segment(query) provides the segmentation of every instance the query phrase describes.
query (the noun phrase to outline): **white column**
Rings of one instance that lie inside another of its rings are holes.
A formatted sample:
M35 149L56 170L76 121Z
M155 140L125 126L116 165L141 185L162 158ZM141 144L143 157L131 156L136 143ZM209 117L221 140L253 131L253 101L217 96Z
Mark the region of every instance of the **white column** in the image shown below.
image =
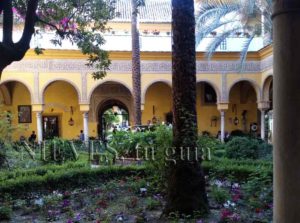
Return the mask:
M265 140L265 110L261 109L263 110L259 110L261 111L261 139Z
M83 115L83 126L84 130L83 128L84 134L84 141L87 142L88 142L89 138L88 122L88 112L84 112Z
M261 18L261 28L262 36L264 39L265 31L265 20L264 11L262 11Z
M40 144L43 140L43 134L42 119L42 112L38 112L36 113L37 121L37 133L38 143Z
M274 86L273 90L274 94L274 133L273 137L274 149L273 148L274 156L273 160L274 166L274 210L273 223L290 223L299 222L300 216L299 202L300 198L300 142L299 138L300 130L300 122L299 118L300 106L300 96L299 92L300 74L299 58L300 46L300 0L273 0L273 53L274 57L273 60L274 78L273 82Z
M225 111L222 110L220 111L221 115L221 141L224 142L225 136Z

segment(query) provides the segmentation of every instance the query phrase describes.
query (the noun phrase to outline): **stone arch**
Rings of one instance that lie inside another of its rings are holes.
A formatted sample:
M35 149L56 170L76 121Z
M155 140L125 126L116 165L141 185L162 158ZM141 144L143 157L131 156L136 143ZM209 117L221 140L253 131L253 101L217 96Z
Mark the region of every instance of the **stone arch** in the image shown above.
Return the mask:
M132 97L133 93L132 87L131 87L125 82L119 80L113 79L106 79L104 80L98 81L98 82L94 84L92 88L87 92L88 98L87 96L87 101L90 102L91 98L92 95L96 88L105 83L110 82L116 83L121 85L127 88L129 91Z
M247 78L241 78L239 79L234 81L228 88L227 94L226 98L229 100L230 91L232 90L232 89L237 83L244 82L244 81L249 83L252 86L256 93L256 99L257 101L261 101L262 97L262 91L257 82L251 79Z
M41 102L44 103L44 95L45 91L49 85L55 82L59 82L59 81L68 83L69 84L74 88L76 92L78 97L78 100L80 103L81 99L81 92L79 88L74 82L69 80L70 79L60 78L57 78L50 80L44 84L44 85L41 89L39 97L40 100L41 98Z
M143 88L141 96L141 103L144 104L145 104L145 100L147 91L151 86L157 83L163 83L167 85L172 89L172 82L168 80L162 79L157 79L149 83Z
M127 107L129 111L130 115L130 120L133 120L132 101L133 96L131 90L127 84L124 85L122 82L114 80L104 80L106 81L102 81L94 86L89 93L88 98L88 102L90 105L90 116L92 121L98 122L98 111L99 105L105 101L110 100L118 100L125 104ZM110 85L115 86L119 86L116 92L115 88L108 91L106 91L105 87L101 89L101 86Z
M30 100L32 104L34 100L34 98L33 89L31 88L29 84L26 83L19 79L14 78L10 78L0 82L0 86L3 85L3 87L5 83L12 82L16 82L21 84L25 86L28 91L30 95ZM7 91L6 90L8 89L5 87L7 89L5 90L7 92L4 92L2 93L8 94L10 95L5 95L5 97L8 96L10 97L9 101L10 99L10 103L11 101L11 96L9 92Z
M217 85L210 80L206 79L198 79L197 81L197 85L199 83L206 83L210 85L214 90L217 96L217 103L221 101L221 92Z
M263 81L262 90L262 92L263 96L262 94L263 101L270 101L270 88L273 81L273 75L271 74L272 75L268 75Z
M98 117L99 119L98 115L100 111L101 110L105 108L110 102L116 102L120 105L123 105L120 107L124 108L123 107L127 109L125 109L129 114L129 121L132 117L132 112L130 104L129 104L123 100L119 98L109 97L107 98L106 98L97 105L95 113L97 115L96 120L98 122L99 122Z
M104 123L102 118L106 110L114 106L117 106L127 112L127 118L129 122L130 120L130 113L131 113L130 109L126 103L125 103L121 100L113 98L108 98L99 103L96 109L96 113L98 118L98 124L97 131L99 136L103 139L105 138L103 126ZM100 118L101 116L101 120Z
M8 87L4 85L6 84L1 84L0 87L0 92L2 96L4 101L2 102L6 105L11 105L12 103L12 98L8 88L6 88Z

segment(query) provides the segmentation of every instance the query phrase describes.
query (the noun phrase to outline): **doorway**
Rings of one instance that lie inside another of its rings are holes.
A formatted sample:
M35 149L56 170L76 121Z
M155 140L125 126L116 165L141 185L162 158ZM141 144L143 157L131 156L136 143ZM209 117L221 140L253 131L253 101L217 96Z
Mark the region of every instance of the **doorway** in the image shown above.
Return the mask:
M106 139L108 135L115 131L126 130L128 129L129 125L129 114L127 106L125 104L118 100L108 100L102 104L98 112L98 134L101 139Z
M43 116L43 120L42 118L43 124L43 137L45 140L49 139L53 139L55 137L59 137L59 117L57 116Z

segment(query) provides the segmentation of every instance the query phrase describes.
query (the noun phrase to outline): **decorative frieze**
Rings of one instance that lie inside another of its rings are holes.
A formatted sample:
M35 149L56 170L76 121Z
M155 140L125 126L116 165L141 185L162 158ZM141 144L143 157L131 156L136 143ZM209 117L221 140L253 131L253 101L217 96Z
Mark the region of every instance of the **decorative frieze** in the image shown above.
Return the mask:
M262 72L272 68L273 66L273 55L270 56L266 58L261 61L261 70L260 68L261 72Z
M23 60L19 62L16 62L6 68L7 71L15 71L36 72L34 71L43 72L79 72L86 73L91 72L94 70L86 66L86 60L78 59L79 60L70 59L58 60ZM262 61L249 61L244 64L244 69L241 71L240 68L240 61L197 61L197 74L206 73L240 73L256 73L268 69L272 67L272 58L268 57ZM172 65L171 61L141 61L141 69L142 73L151 73L168 74L172 73ZM131 61L116 60L112 62L110 68L109 73L131 73Z
M33 101L35 104L39 104L40 103L39 90L39 72L34 72L34 96Z
M222 90L221 94L221 98L220 102L224 102L228 101L227 86L227 75L226 73L222 73L222 77L221 88L222 86L221 92Z
M81 78L82 90L81 103L87 102L87 74L84 72L81 73Z

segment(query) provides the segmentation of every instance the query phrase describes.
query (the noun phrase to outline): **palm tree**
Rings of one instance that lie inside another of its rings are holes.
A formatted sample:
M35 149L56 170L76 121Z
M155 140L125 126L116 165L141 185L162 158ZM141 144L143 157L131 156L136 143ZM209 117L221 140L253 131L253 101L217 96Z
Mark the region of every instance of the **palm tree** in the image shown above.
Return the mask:
M132 7L132 20L131 24L132 42L132 72L133 94L134 116L134 125L141 125L141 75L140 56L140 43L139 38L140 38L139 34L137 17L138 15L138 7L144 4L144 0L133 0L131 1Z
M243 30L246 40L242 47L240 56L241 66L245 61L249 47L254 37L264 35L270 37L266 44L270 44L272 41L272 21L271 17L272 13L272 0L241 0L239 1L207 1L204 3L197 3L196 22L196 45L198 45L205 37L211 33L216 32L216 30L224 30L211 41L206 50L206 54L208 58L211 58L213 54L224 40L229 37L242 32Z
M173 102L173 140L174 156L171 158L175 161L168 164L167 179L167 203L165 213L177 212L180 214L192 214L196 211L203 213L207 211L207 199L205 189L205 183L204 174L196 153L197 127L196 102L196 63L195 40L194 0L172 0L172 30L173 34L172 55L172 76ZM188 159L188 152L190 156Z

